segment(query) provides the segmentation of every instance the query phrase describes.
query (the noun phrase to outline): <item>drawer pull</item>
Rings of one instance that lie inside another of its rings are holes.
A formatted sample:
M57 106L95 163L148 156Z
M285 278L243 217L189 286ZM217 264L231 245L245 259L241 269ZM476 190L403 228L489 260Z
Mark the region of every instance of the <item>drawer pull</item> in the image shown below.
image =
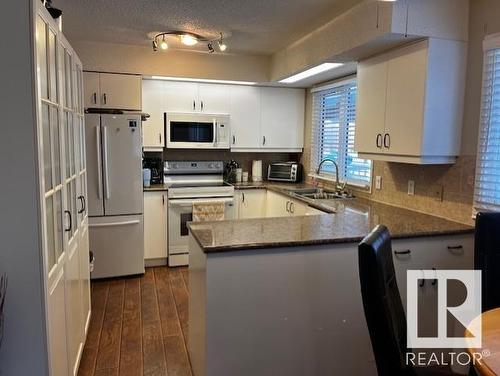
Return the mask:
M458 245L456 246L447 246L447 249L450 250L463 250L463 246L462 245Z
M397 255L406 255L411 254L411 250L407 249L409 250L398 251L394 251L394 254Z

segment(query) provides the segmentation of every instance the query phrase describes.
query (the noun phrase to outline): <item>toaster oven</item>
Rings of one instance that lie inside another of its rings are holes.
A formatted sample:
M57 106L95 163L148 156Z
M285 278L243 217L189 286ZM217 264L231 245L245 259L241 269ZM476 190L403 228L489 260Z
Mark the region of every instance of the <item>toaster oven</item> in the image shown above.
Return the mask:
M302 182L302 173L303 169L301 164L296 162L280 162L278 163L273 163L268 166L268 172L267 179L270 181L293 182Z

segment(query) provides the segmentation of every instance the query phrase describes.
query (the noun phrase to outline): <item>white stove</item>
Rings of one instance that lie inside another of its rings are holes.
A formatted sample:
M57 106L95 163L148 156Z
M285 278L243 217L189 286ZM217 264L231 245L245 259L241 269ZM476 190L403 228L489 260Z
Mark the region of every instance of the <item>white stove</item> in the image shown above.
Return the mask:
M188 265L189 261L188 232L187 223L192 221L192 212L193 204L199 202L225 202L225 219L233 219L235 215L234 187L223 181L223 171L224 165L222 161L166 161L164 165L164 182L168 187L168 261L170 266Z

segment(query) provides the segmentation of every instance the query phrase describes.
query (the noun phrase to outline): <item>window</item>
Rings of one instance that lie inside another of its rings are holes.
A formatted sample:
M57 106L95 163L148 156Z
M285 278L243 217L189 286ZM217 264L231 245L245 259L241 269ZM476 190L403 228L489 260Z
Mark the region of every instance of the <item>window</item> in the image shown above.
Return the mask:
M483 85L481 101L481 109L480 126L478 138L478 151L476 171L475 198L474 197L476 210L500 210L500 33L492 36L487 37L484 43L485 55L484 53Z
M369 187L371 183L371 161L359 158L354 149L355 125L357 88L355 79L336 86L313 92L313 120L311 140L311 173L315 174L320 161L326 158L332 159L338 163L340 179L354 185ZM335 177L335 169L332 163L325 163L321 170L321 175L330 178Z

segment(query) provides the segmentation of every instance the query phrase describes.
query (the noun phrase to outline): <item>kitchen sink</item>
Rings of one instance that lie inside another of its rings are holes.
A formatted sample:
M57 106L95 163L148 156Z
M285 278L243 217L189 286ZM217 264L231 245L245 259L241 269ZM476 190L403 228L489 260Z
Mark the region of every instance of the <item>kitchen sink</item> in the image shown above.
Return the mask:
M291 189L287 191L298 196L314 200L344 199L353 198L355 197L353 195L345 192L341 192L321 189L322 188L305 188L301 189Z

